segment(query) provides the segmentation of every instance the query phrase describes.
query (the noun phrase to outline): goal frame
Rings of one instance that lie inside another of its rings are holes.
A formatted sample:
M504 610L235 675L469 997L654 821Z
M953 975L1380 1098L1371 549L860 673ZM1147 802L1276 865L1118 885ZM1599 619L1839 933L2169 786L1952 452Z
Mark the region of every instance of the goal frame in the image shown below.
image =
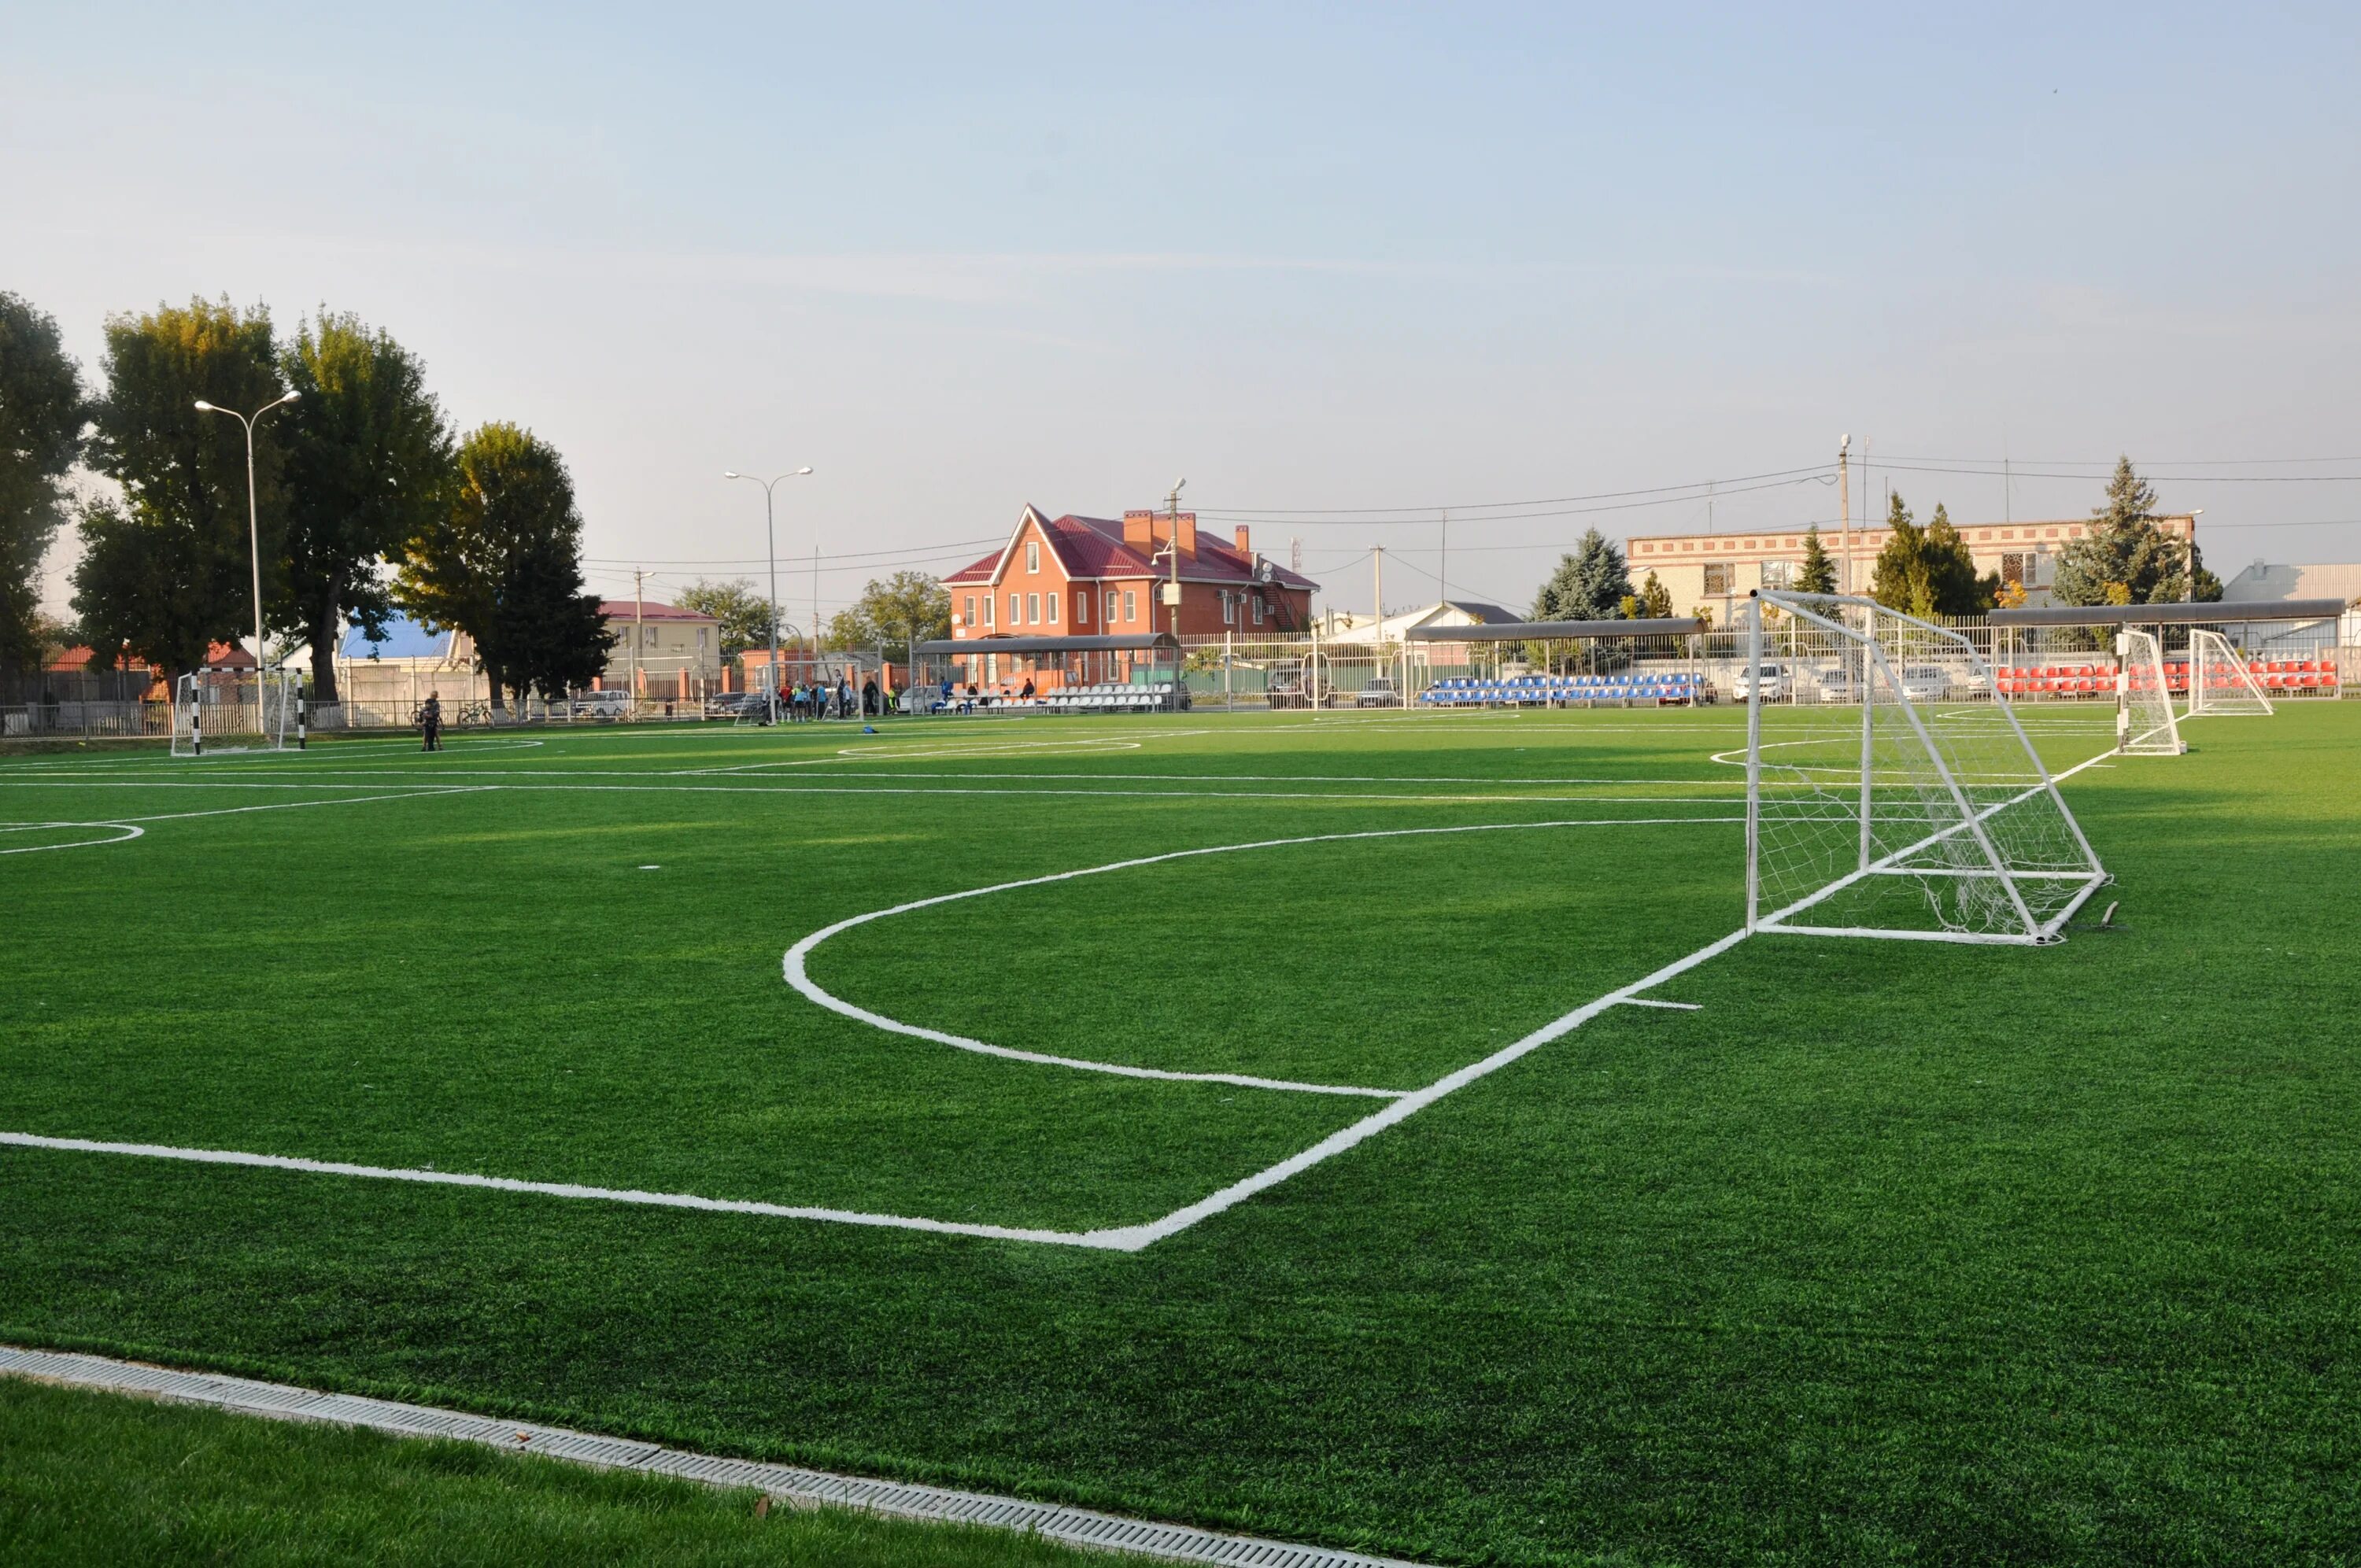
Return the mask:
M1746 931L1992 945L2038 946L2061 942L2064 926L2094 893L2111 880L1985 660L1965 636L1856 595L1815 595L1759 588L1749 597L1746 652L1748 672L1746 859ZM1763 686L1763 609L1766 604L1835 634L1862 652L1860 859L1856 868L1809 894L1767 915L1761 912ZM1985 692L2034 772L2037 783L1990 806L1977 807L1948 764L1881 641L1824 612L1860 608L1872 619L1886 615L1943 642L1947 655L1959 658ZM1982 931L1798 924L1794 917L1871 876L1988 875L2004 886L2019 929ZM1882 677L1958 814L1958 823L1872 859L1873 782L1870 771L1875 720L1874 681ZM2008 866L1985 825L2000 812L2045 793L2070 830L2084 864L2074 871L2034 871ZM1965 831L1985 862L1982 872L1906 867L1899 862L1946 837ZM2025 880L2070 880L2082 883L2063 905L2045 919L2034 915L2017 884Z
M2118 755L2178 756L2188 750L2180 734L2171 693L2162 660L2161 639L2153 631L2128 626L2118 631L2113 646L2116 660L2116 751ZM2136 682L2145 682L2145 689L2154 692L2162 722L2151 724L2136 734L2132 703Z
M2246 661L2219 630L2196 628L2191 635L2188 717L2274 717L2275 707L2255 678ZM2221 694L2234 702L2252 702L2253 707L2216 706L2216 684L2206 677L2216 661L2235 674L2235 681L2221 683L2227 690Z
M214 741L214 754L280 752L307 749L308 718L300 673L281 666L254 672L250 678L256 727L227 731L236 741ZM250 681L244 672L199 671L182 674L176 680L170 712L170 752L175 758L203 758L208 751L206 712L219 708L244 709L247 703L223 704L204 701L204 693L222 685L246 688Z

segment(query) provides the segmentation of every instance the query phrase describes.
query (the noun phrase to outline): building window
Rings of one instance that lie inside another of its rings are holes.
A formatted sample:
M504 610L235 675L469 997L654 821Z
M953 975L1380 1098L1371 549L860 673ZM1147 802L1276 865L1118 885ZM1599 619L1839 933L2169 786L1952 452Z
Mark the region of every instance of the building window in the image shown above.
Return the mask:
M2001 557L2001 578L2004 583L2024 587L2030 586L2034 577L2033 557L2024 553L2004 553Z
M1008 610L1011 627L1022 624L1022 597L1013 593L1008 596Z
M1233 597L1229 590L1224 589L1220 591L1220 596L1223 621L1225 626L1235 625L1235 615Z
M1105 622L1112 623L1116 620L1118 612L1117 591L1110 589L1105 592L1104 614L1104 618Z
M1703 568L1704 578L1703 590L1707 595L1726 595L1731 592L1731 576L1730 563L1707 563Z
M1037 575L1039 570L1039 554L1038 543L1028 542L1026 548L1026 569L1028 575Z
M1088 625L1090 619L1091 597L1088 589L1077 595L1076 605L1076 625Z
M965 625L972 626L975 623L976 609L975 596L964 596L962 620Z
M985 595L983 601L983 625L989 629L994 624L994 600L991 595Z
M1777 589L1786 589L1793 582L1795 570L1794 564L1786 561L1772 561L1762 564L1762 581L1763 587Z
M1137 620L1136 592L1132 590L1124 590L1122 595L1123 602L1123 619L1126 623Z
M1027 624L1038 624L1040 620L1040 596L1037 594L1027 595L1027 614L1026 619Z
M1052 593L1046 597L1046 613L1048 623L1054 625L1060 621L1061 594Z
M658 644L659 628L653 625L643 627L643 641L645 646L653 648Z
M1263 623L1265 613L1265 600L1258 595L1252 599L1252 618L1254 624L1258 626Z
M708 628L699 627L697 632L697 646L701 650L708 646Z

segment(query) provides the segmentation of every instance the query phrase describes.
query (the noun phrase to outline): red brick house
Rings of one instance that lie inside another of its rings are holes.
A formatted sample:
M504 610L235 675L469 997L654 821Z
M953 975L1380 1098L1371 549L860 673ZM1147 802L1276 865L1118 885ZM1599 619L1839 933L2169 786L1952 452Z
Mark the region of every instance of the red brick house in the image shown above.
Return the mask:
M1310 624L1310 599L1319 585L1253 553L1247 528L1240 525L1228 543L1199 531L1194 512L1127 511L1120 521L1069 515L1051 520L1028 504L1004 548L943 580L950 598L952 639L987 641L997 636L1148 636L1218 637L1226 632L1243 639L1302 632ZM1167 549L1178 530L1180 605L1164 602L1174 569Z

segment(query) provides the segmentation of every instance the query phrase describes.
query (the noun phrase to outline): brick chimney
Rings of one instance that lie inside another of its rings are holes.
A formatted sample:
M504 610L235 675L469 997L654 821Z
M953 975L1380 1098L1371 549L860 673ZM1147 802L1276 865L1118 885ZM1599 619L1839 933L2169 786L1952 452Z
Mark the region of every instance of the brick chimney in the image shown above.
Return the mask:
M1126 510L1124 518L1124 539L1126 545L1145 554L1153 554L1172 535L1174 519L1170 512L1148 510ZM1197 554L1197 520L1192 510L1178 514L1178 521L1181 554L1192 557Z
M1246 525L1237 525L1235 531L1235 544L1236 552L1251 560L1253 554L1250 543L1250 528Z

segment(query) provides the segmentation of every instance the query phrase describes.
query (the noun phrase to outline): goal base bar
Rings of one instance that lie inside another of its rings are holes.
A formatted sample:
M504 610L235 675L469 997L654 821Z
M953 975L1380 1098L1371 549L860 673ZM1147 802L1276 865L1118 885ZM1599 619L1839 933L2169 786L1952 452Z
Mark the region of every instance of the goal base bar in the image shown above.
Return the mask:
M1866 938L1978 945L2043 946L2063 941L2062 931L2069 921L2098 890L2113 882L2111 875L2084 873L2023 873L2027 880L2037 877L2054 880L2070 874L2084 883L2058 913L2043 923L2036 932L1978 932L1818 926L1789 923L1775 917L1757 923L1752 929L1760 932L1841 938Z

